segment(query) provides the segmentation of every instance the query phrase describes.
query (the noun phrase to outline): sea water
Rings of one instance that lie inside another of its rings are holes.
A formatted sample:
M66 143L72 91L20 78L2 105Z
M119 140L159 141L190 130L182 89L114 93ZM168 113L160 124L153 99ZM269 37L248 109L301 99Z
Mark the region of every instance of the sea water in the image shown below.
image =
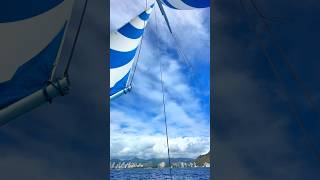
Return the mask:
M114 169L110 170L110 180L170 180L169 169L167 168L160 169L162 168L148 169L139 168L135 169ZM210 178L210 168L175 168L173 169L172 170L172 174L173 180L209 180Z

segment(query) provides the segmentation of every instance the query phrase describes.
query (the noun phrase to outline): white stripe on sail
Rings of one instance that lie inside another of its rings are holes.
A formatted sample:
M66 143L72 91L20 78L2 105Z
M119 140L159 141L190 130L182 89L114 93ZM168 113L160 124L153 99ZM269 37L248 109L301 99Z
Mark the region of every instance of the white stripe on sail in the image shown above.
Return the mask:
M141 36L136 39L133 39L129 38L122 34L118 31L110 33L110 49L112 49L121 52L127 52L131 51L135 49L139 46L142 37ZM120 67L110 69L110 88L112 88L127 75L130 71L134 62L135 58L133 58L126 64ZM138 16L137 16L129 22L134 28L129 28L127 33L131 35L132 34L137 32L134 31L140 31L144 29L147 22L142 19ZM153 8L150 8L143 12L146 12L147 14L151 14ZM115 59L109 59L112 61L117 61L117 59L113 58ZM122 85L120 85L124 87L118 87L121 88L125 88L123 84ZM131 36L129 37L133 37L135 36Z
M138 17L137 17L132 20L130 22L131 25L138 29L144 29L145 26L144 25L148 23L146 23L144 24L145 21Z
M178 9L190 10L195 8L193 7L192 7L186 4L181 0L167 0L172 6Z
M124 52L128 52L134 50L139 45L141 38L142 37L136 38L138 39L133 39L125 37L125 36L120 33L116 31L117 32L112 32L110 35L110 48L117 51Z
M142 29L146 27L144 26L146 26L148 21L146 21L142 20L138 15L137 17L131 20L130 23L131 25L138 29ZM150 14L152 12L153 8L148 8L145 12L148 14Z
M110 69L110 88L111 88L127 74L130 70L132 66L133 61L134 63L134 57L130 62L123 66L116 68L114 68Z
M145 12L148 14L152 14L151 13L153 9L153 7L148 8Z
M65 0L60 4L52 9L46 12L31 18L14 22L4 23L0 23L0 47L1 51L0 56L0 83L11 79L17 68L32 58L40 52L49 44L62 28L66 21L69 17L71 12L71 7L74 0Z

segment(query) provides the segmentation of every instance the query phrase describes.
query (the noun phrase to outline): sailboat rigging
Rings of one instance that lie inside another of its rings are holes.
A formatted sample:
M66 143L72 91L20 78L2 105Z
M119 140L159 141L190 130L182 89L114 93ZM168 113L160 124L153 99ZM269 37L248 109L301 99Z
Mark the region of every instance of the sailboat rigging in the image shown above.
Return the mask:
M110 102L121 96L128 93L132 90L132 82L139 58L144 29L147 23L151 12L155 5L154 2L150 7L122 27L118 30L110 34L110 89L109 93L110 97ZM176 41L175 37L167 15L164 9L163 5L178 10L188 10L200 8L206 8L210 6L210 0L201 1L191 0L155 0L165 21L171 36ZM160 68L160 77L162 97L163 112L165 127L166 141L170 180L172 178L172 167L171 162L169 141L167 120L165 96L163 74L163 67L161 57L159 62ZM183 57L185 62L189 67L191 67L181 49L177 46L178 55ZM157 17L155 11L156 30L156 34L158 34L158 26ZM159 41L156 37L156 52L159 48ZM135 55L138 48L139 48L137 56Z
M66 67L62 77L58 77L56 70L60 61L60 57L69 23L74 2L73 0L54 0L49 2L30 3L27 1L23 3L25 11L21 11L14 6L15 1L9 1L5 3L11 11L7 11L0 16L0 37L2 40L0 44L1 53L0 58L4 60L0 67L0 126L4 125L15 118L47 102L51 103L53 98L59 96L63 96L68 93L70 84L68 73L75 46L83 20L88 0L86 0L81 15L80 22ZM21 42L19 43L8 43L10 42ZM10 64L5 62L10 60ZM21 7L21 2L18 3Z
M111 101L125 94L129 93L132 89L131 83L134 76L135 69L134 65L138 62L139 52L137 57L137 48L141 48L141 43L143 38L144 30L145 29L151 12L154 7L155 3L153 3L150 7L139 15L123 26L116 31L110 34L110 88L109 95ZM178 10L191 10L201 8L205 8L210 7L210 0L199 1L193 0L155 0L164 18L171 35L175 41L175 37L163 6L164 5L170 8ZM181 48L177 47L179 53L182 58L185 58L185 54L182 52ZM186 64L189 63L185 60Z

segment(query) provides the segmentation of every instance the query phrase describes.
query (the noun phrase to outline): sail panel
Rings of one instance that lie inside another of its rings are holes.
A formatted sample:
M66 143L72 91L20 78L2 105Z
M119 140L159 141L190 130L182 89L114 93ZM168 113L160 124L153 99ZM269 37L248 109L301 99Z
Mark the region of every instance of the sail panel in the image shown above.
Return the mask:
M142 36L144 29L138 29L130 23L126 24L125 26L118 30L120 33L127 37L132 39L136 39Z
M56 57L64 32L64 26L59 33L47 47L37 55L18 68L11 80L0 84L0 109L1 109L26 96L44 87L46 81L50 78L52 65Z
M22 0L24 1L18 0L2 0L0 4L0 23L16 22L17 21L27 19L44 13L48 11L54 7L57 6L63 2L65 0L51 0L47 1L31 0Z
M117 93L118 92L119 92L124 89L125 86L129 77L129 73L130 75L129 71L121 80L117 82L117 84L110 89L110 96L111 96Z
M117 59L117 61L110 61L110 68L117 68L123 66L127 64L132 60L134 59L137 49L137 48L133 50L128 52L122 52L116 51L112 49L110 49L110 59Z
M205 8L210 7L210 0L161 0L162 3L167 6L174 9L185 10L190 10L200 8Z
M118 32L112 32L110 35L110 48L116 50L116 51L125 52L131 51L135 49L136 49L140 42L141 38L133 39L129 38L117 31Z
M110 90L109 95L111 96L116 93L126 88L130 75L132 67L135 61L135 56L138 48L141 42L142 36L146 25L153 8L154 4L153 5L116 31L110 34Z
M50 78L54 62L57 60L58 51L61 48L68 21L70 17L73 3L73 0L55 1L54 0L49 3L41 2L28 10L28 5L23 12L18 11L20 8L13 8L11 2L0 7L7 6L8 9L15 10L15 12L9 12L12 14L16 14L16 19L12 18L8 20L9 15L6 11L0 13L0 40L1 38L0 47L1 52L0 56L0 109L1 109L42 88L43 88L46 82ZM27 1L27 0L22 3L28 2L31 3L34 1ZM20 6L19 2L16 6ZM34 14L36 16L29 17Z
M126 77L126 79L125 78L130 72L134 59L125 65L118 68L114 68L110 69L110 74L112 74L112 76L110 76L110 87L114 88L113 87L118 83L118 86L120 83L121 85L123 89L126 85L128 79ZM122 83L119 82L122 80L125 79Z

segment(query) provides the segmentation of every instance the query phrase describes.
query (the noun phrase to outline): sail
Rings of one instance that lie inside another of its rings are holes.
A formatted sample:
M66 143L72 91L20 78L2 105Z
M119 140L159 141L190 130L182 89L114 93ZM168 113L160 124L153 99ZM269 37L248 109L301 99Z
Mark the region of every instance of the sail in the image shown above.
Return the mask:
M174 9L185 10L189 10L199 8L205 8L210 7L210 0L161 0L162 3L167 6Z
M143 33L150 15L153 9L154 4L139 15L126 24L116 31L110 34L110 90L109 95L111 96L123 90L128 87L128 83L130 78L130 74L135 61L136 53L141 41Z
M18 0L3 0L0 4L0 80L0 110L41 89L45 86L46 81L50 79L55 62L58 60L63 42L64 36L71 14L73 0L53 0L49 1L27 0L22 1Z

